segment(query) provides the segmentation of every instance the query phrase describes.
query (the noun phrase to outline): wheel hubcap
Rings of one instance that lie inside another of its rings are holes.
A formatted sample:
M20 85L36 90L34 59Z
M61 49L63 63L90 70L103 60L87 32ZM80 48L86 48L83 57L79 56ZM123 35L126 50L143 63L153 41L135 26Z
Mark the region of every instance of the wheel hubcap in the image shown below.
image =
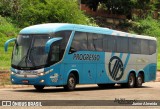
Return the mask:
M137 81L138 79L138 83L139 85L142 84L142 78L140 77L138 77Z
M69 80L69 85L70 87L74 87L75 83L75 81L73 77L72 76Z
M131 76L129 80L130 86L133 86L134 82L133 78L134 80L133 76L132 78Z

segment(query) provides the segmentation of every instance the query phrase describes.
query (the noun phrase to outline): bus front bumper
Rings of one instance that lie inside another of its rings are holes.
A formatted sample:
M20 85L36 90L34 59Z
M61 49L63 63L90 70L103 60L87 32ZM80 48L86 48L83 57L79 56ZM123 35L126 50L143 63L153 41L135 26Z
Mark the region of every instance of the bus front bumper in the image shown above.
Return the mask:
M14 84L29 85L37 85L52 86L58 86L59 85L59 81L57 79L57 83L55 80L54 82L50 79L50 75L36 76L31 76L25 77L24 75L22 76L12 75L11 73L10 80L11 78L11 83Z
M22 77L14 75L11 75L11 78L10 76L12 84L17 84L30 85L47 85L48 84L45 78L45 76L33 77Z

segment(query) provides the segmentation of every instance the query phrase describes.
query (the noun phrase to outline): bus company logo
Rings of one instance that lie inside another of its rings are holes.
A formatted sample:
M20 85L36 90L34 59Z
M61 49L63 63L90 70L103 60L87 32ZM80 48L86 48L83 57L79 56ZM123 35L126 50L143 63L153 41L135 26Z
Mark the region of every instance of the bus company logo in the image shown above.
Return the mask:
M123 63L119 57L115 56L114 56L110 59L109 66L108 64L109 73L113 80L117 81L121 79L123 75L124 72Z

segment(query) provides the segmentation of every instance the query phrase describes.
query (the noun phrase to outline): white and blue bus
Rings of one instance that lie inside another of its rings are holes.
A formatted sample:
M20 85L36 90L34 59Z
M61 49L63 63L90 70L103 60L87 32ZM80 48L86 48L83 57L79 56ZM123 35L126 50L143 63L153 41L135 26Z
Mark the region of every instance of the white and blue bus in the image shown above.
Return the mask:
M48 24L43 24L27 27L21 30L17 38L9 39L5 44L5 51L7 51L8 45L9 43L14 41L15 43L13 50L11 62L11 83L16 84L33 85L38 90L42 90L46 86L63 86L65 89L70 91L75 89L76 84L98 84L99 87L103 87L112 86L115 84L121 84L130 88L135 87L141 87L142 83L152 81L156 79L157 55L156 38L152 37L131 34L110 29L106 28L95 27L82 25L73 24L57 23L52 23Z

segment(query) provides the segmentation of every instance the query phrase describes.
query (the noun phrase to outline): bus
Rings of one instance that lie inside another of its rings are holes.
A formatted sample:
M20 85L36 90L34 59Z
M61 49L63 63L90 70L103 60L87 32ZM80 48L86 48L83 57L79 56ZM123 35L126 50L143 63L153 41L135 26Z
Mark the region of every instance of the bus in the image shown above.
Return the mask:
M64 87L64 89L70 91L74 90L77 84L96 84L100 87L103 88L117 84L121 84L123 86L131 88L136 87L141 87L144 82L154 81L156 79L157 59L157 44L156 38L147 36L137 35L110 29L106 28L88 26L75 24L61 23L49 23L45 24L40 24L27 27L21 30L17 38L10 39L5 42L4 50L7 51L9 43L13 42L15 43L13 49L11 61L11 75L10 77L12 84L33 85L36 90L43 90L44 86L49 86Z

